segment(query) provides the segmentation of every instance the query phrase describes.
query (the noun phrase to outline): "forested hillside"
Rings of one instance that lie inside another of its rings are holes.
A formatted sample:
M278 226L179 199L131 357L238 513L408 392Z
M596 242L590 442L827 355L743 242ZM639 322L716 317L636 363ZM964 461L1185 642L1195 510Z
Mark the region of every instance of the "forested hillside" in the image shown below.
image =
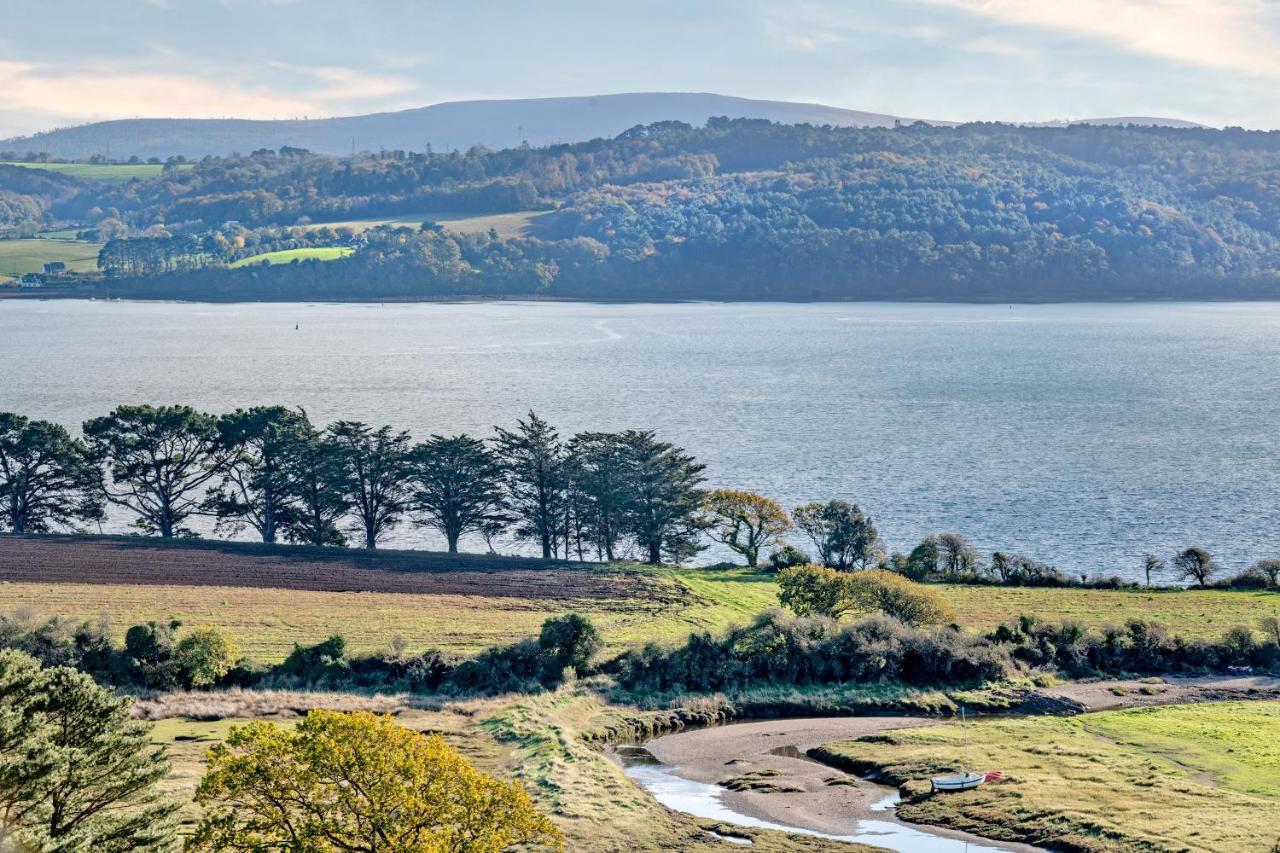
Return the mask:
M289 148L230 158L207 158L186 169L170 163L157 177L112 184L57 176L35 184L27 168L0 168L0 226L19 231L76 221L103 240L103 286L115 294L226 298L422 298L463 295L530 295L625 298L869 298L1020 299L1280 296L1280 133L1139 127L1024 128L979 123L957 127L835 128L716 118L700 129L674 121L634 128L613 139L550 147L329 157ZM318 223L452 211L494 213L544 209L530 235L463 234L429 222L420 227L320 228ZM228 263L278 249L338 245L356 249L346 259L228 269Z

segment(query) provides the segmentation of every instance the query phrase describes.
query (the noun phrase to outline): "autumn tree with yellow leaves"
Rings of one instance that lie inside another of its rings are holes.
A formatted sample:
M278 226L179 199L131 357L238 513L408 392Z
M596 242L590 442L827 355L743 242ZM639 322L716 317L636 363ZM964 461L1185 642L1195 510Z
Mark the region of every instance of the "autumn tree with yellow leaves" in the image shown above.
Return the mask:
M562 851L563 836L550 820L538 811L520 784L501 781L475 769L439 735L427 735L400 727L392 718L363 712L343 713L316 710L309 713L293 731L262 721L233 728L225 742L209 750L207 770L195 797L207 812L186 845L191 851L305 851L319 853L350 851L409 853L496 853L518 844Z
M792 522L778 503L766 497L747 491L728 489L718 489L708 493L704 500L704 507L711 517L710 536L746 558L749 567L757 566L760 550L777 544L783 534L792 529Z

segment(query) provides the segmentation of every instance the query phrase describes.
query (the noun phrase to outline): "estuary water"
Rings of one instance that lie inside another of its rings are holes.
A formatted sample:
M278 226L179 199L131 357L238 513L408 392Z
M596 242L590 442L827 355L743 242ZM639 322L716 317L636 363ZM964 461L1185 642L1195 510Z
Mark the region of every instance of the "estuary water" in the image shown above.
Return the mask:
M844 497L868 508L892 549L906 550L930 531L963 531L987 552L996 548L1036 557L1073 573L1138 575L1141 555L1201 543L1232 569L1280 552L1280 303L1014 305L694 303L229 304L3 300L0 304L0 408L74 425L124 402L183 402L212 411L275 403L301 406L320 424L340 417L395 424L423 437L433 432L487 435L533 408L564 432L650 427L706 462L709 483L758 490L790 506L810 500ZM432 545L428 534L404 528L394 544Z

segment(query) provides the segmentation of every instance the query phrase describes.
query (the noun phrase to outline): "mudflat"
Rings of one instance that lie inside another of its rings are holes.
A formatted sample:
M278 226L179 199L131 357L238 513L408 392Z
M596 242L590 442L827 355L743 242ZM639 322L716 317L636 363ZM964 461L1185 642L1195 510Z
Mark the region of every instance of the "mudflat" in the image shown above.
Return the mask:
M718 783L752 774L770 774L756 777L777 790L727 790L722 798L725 807L758 819L832 835L854 835L859 820L868 819L897 822L890 810L873 811L872 806L892 795L893 790L864 781L806 757L805 750L833 741L850 739L889 730L943 724L939 719L912 717L841 717L776 720L733 724L672 734L650 741L645 747L659 760L673 767L676 774L703 783ZM929 827L930 833L985 844L993 843L961 832ZM1001 848L1020 853L1037 849L1030 846L1000 842Z

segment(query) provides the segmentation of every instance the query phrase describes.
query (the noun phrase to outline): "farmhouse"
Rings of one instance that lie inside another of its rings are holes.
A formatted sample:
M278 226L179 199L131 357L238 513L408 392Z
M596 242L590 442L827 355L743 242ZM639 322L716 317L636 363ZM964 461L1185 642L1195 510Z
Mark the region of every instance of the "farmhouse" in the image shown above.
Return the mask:
M67 270L65 263L61 261L55 261L51 262L45 262L43 265L43 270L44 274L49 275L64 274Z
M35 289L43 287L44 283L44 279L41 274L33 273L26 273L21 276L19 280L19 287L23 289Z

